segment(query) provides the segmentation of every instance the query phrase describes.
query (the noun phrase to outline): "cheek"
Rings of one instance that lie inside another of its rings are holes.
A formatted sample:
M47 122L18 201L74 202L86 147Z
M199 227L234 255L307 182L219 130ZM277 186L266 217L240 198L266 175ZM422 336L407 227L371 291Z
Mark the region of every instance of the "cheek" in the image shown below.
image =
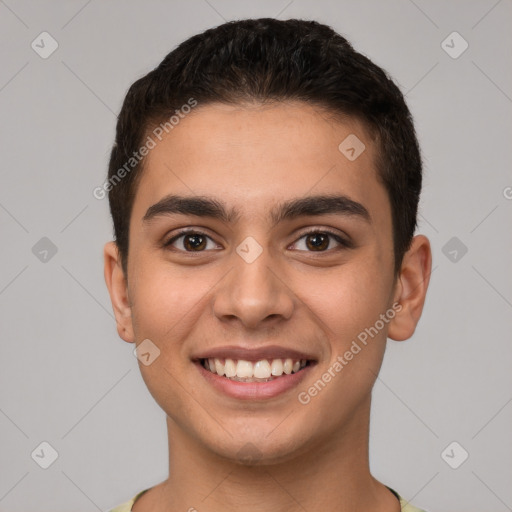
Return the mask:
M130 289L133 294L132 313L133 326L137 343L149 338L159 349L159 356L149 365L139 364L141 374L149 391L157 403L168 413L172 410L172 417L188 415L187 408L191 406L183 398L181 378L189 361L182 356L182 350L186 339L197 321L198 310L201 306L201 299L208 290L207 282L204 286L195 280L185 279L175 272L171 274L168 266L163 266L157 262L150 262L148 257L148 263L138 265L134 258L133 262L134 270Z
M138 262L134 260L132 273L128 275L133 276L130 287L130 292L132 299L132 315L136 340L149 338L157 342L165 339L186 320L187 315L200 298L200 292L186 280L175 274L171 274L168 268L162 268L161 264L148 260Z
M133 293L132 314L133 324L136 340L148 338L155 342L161 351L162 361L168 366L175 367L181 363L182 349L186 341L196 329L211 300L212 291L222 275L211 269L195 267L178 268L164 261L149 256L133 260L135 278L129 290Z
M388 307L387 302L390 293L389 285L382 277L382 269L377 266L376 262L371 266L364 264L360 265L355 263L340 267L339 271L307 278L302 277L300 281L301 295L324 325L326 332L330 337L333 350L341 350L355 338L361 331L373 325L379 317Z
M336 429L340 422L349 421L350 414L366 400L373 386L381 365L386 345L387 324L381 328L380 315L386 312L388 308L389 284L382 277L382 268L355 265L351 269L347 264L336 274L302 282L304 296L309 296L308 307L314 312L329 341L329 351L328 360L324 361L317 377L327 384L318 384L318 380L309 388L300 390L309 396L320 417L323 427ZM314 294L305 292L313 287L320 292ZM380 329L375 330L375 326L378 321ZM327 416L324 411L330 411Z

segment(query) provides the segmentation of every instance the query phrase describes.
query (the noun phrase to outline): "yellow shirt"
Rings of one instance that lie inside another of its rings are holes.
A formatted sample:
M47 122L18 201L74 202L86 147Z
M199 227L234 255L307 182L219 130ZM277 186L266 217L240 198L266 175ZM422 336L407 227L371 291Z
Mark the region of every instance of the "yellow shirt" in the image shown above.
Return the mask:
M133 505L138 498L140 496L149 489L145 489L137 494L134 498L114 508L109 512L131 512ZM401 512L427 512L417 508L408 502L392 489L388 487L393 494L399 499L401 507Z

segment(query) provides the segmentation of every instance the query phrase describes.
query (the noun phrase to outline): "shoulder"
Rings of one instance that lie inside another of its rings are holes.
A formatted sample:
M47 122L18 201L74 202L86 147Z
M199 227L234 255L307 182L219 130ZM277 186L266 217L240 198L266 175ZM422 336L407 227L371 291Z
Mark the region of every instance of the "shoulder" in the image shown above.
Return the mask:
M427 512L423 510L416 507L399 495L399 493L390 487L386 486L391 493L395 495L395 497L399 500L401 509L401 512Z
M416 507L400 496L398 496L400 501L401 508L401 512L427 512L423 510Z
M146 489L140 492L130 500L110 510L109 512L131 512L133 505L138 498L145 492L149 489Z

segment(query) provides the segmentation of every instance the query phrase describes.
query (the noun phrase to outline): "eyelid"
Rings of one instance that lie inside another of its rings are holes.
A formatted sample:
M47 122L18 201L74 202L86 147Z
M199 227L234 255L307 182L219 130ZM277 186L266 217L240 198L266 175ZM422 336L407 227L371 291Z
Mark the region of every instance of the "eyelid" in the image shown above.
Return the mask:
M315 227L313 228L308 228L308 230L301 233L298 237L291 245L295 244L301 239L308 235L321 234L326 234L330 236L336 240L341 247L346 248L353 248L353 243L350 238L346 235L341 235L338 231L334 231L328 228ZM328 253L336 249L331 249L324 251L299 251L302 252L309 252L319 254L324 253Z
M203 230L204 228L197 229L195 228L181 228L178 232L174 233L171 237L164 239L162 244L163 248L167 248L171 246L175 241L186 235L191 234L203 236L207 238L217 245L221 245L214 240L215 239ZM193 253L195 251L184 251L179 249L175 249L179 252L189 253ZM199 252L206 252L204 251L196 251Z

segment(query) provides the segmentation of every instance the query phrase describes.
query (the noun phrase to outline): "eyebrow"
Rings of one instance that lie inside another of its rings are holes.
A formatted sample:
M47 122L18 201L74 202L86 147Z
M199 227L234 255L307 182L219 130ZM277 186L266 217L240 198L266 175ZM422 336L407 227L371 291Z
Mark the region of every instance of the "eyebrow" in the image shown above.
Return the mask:
M270 211L269 217L274 226L285 220L290 220L304 216L316 216L328 214L334 214L358 217L371 224L371 217L368 210L360 203L355 201L344 195L318 195L284 201L280 203ZM240 211L235 208L228 209L222 202L210 197L200 196L186 196L168 195L147 209L143 219L146 223L156 217L175 214L188 215L218 219L227 223L235 223L240 217Z

